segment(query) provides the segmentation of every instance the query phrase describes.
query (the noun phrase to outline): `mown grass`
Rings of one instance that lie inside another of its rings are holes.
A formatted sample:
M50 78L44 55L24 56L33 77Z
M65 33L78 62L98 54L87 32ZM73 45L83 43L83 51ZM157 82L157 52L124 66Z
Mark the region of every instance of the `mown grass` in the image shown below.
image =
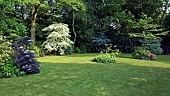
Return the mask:
M42 63L41 74L30 75L25 77L21 77L4 79L0 80L0 96L169 96L170 92L170 55L163 55L159 56L159 60L154 61L150 61L142 60L132 59L129 54L123 54L118 57L119 62L111 64L104 64L92 62L92 60L96 54L73 54L75 55L59 56L49 56L37 59Z

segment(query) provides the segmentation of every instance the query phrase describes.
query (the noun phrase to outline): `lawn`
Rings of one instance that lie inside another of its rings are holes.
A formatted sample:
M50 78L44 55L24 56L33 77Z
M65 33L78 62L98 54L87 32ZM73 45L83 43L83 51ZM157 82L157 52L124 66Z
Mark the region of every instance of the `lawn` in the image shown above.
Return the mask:
M103 64L92 62L93 57L97 54L73 54L75 55L59 56L47 56L42 58L38 58L38 61L42 63L41 73L39 74L31 75L23 77L10 78L6 79L0 79L0 95L3 96L170 96L170 55L163 55L159 56L159 60L154 61L138 60L130 58L130 54L123 54L118 57L118 62L111 64Z

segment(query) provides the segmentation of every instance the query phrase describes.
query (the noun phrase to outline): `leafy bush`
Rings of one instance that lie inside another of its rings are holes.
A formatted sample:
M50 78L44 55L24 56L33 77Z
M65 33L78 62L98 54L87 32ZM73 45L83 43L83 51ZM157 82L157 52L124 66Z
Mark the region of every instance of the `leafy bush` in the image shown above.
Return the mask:
M108 47L106 50L104 50L104 52L102 52L98 55L94 59L95 62L99 62L99 63L114 63L117 62L117 58L116 57L117 55L120 54L120 51L116 49L116 50L112 50L111 47ZM105 52L105 53L104 53Z
M37 62L34 56L33 52L31 52L28 50L32 48L29 47L32 45L32 40L28 37L26 36L22 38L17 41L13 42L13 44L12 44L15 54L14 52L15 62L16 66L22 70L23 71L27 73L28 74L32 74L39 73L40 71L40 66L39 62Z
M44 28L43 31L48 31L52 32L48 35L47 39L43 44L43 45L47 51L51 52L53 51L57 52L61 55L64 55L66 50L68 51L68 49L72 50L72 44L75 44L68 38L70 38L68 25L66 24L58 23L60 24L53 24L48 27Z
M43 57L45 54L44 49L41 48L37 46L33 46L34 53L36 58Z
M1 43L0 50L0 78L5 78L12 77L21 76L25 74L25 72L23 72L13 63L15 63L13 57L13 53L14 51L12 50L11 43L5 38L7 37L2 37L0 34L0 45Z
M7 60L8 62L8 59L10 59L12 55L12 51L11 44L8 40L7 42L4 36L3 38L0 34L0 65L4 65Z
M161 43L160 45L161 39L145 39L141 41L142 45L142 48L146 50L148 50L152 53L158 55L162 54L163 53L163 49L160 47Z
M76 47L74 51L74 52L79 53L81 53L81 51L79 47Z
M65 54L68 55L68 54L72 54L73 50L73 47L72 46L68 47L65 51Z
M80 54L85 53L87 53L88 49L85 45L83 46L77 47L75 48L75 52Z
M150 58L150 57L146 55L150 53L150 51L146 50L142 49L144 48L138 47L133 48L135 49L133 53L132 52L132 57L136 59L143 59L141 60L145 59L143 60L149 60Z
M105 54L101 53L99 54L101 55L97 55L94 60L95 62L104 63L113 63L117 62L116 56L112 54L106 53Z
M0 75L1 73L0 78L5 78L12 77L21 76L25 75L25 72L21 71L15 64L14 66L14 61L11 59L7 61L4 65L0 66Z

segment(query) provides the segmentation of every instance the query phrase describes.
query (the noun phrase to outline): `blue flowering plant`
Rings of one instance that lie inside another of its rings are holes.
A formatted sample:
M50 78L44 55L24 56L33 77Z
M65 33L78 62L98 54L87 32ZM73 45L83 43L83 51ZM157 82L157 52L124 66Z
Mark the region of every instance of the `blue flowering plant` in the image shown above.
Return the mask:
M16 66L20 68L20 69L28 74L35 74L40 72L40 63L36 60L33 52L31 52L31 47L33 44L33 42L30 37L26 36L22 38L14 42L13 41L12 47L14 51L15 62Z

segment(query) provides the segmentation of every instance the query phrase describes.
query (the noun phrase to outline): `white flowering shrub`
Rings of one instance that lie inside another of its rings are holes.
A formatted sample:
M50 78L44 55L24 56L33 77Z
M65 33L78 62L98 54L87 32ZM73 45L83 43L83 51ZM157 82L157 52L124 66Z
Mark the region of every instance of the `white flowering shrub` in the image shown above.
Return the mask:
M47 39L43 44L43 45L48 52L52 52L53 51L57 52L61 55L64 55L66 50L70 49L69 50L73 49L72 48L72 45L75 43L68 38L72 37L68 34L70 33L69 30L68 25L66 24L60 23L56 23L58 24L54 24L50 25L42 30L43 31L48 31L52 32L48 35Z

